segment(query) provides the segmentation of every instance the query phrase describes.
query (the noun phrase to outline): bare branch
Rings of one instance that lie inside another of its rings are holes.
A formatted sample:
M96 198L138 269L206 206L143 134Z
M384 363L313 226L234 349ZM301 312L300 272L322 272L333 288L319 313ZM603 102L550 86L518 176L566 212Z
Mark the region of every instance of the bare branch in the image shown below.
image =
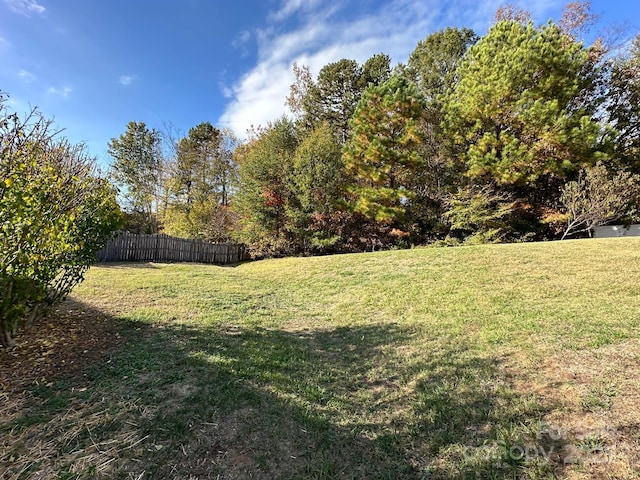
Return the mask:
M531 13L515 5L511 4L505 4L498 8L494 15L494 23L497 23L501 21L514 21L522 24L526 24L532 21L532 17Z
M574 39L578 38L582 34L587 33L592 26L598 21L599 15L594 14L591 10L591 1L574 1L565 6L561 17L558 24L561 30Z
M611 177L602 162L581 172L577 181L569 182L563 187L560 201L563 205L568 215L567 226L561 239L564 239L568 236L591 231L596 227L617 220L631 213L633 202L638 198L638 182L640 178L625 171L621 171Z

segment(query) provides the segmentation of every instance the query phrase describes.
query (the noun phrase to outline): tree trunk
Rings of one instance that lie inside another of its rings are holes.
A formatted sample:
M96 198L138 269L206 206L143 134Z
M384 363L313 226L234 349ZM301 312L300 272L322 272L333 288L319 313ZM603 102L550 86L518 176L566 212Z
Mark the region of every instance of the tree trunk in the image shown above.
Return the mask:
M6 348L13 348L16 344L15 340L12 336L12 334L10 326L6 320L2 320L0 323L0 343Z
M25 326L28 328L32 326L34 322L34 321L37 317L40 305L41 304L37 304L35 305L34 305L29 313L29 314L25 323Z
M580 231L581 230L575 231L571 231L575 228L580 225L580 223L575 221L573 221L568 224L566 229L564 233L561 238L561 240L563 240L568 236L571 234L579 233Z

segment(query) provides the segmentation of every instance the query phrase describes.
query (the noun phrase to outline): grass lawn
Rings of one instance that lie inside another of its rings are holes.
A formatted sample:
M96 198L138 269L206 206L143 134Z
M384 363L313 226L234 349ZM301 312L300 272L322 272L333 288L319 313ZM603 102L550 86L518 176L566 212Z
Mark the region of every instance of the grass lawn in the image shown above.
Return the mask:
M227 267L181 264L120 264L95 266L59 311L21 339L17 350L0 353L3 371L0 381L0 478L247 479L511 479L515 478L620 479L640 478L640 238L447 248L431 248L339 256L270 260Z

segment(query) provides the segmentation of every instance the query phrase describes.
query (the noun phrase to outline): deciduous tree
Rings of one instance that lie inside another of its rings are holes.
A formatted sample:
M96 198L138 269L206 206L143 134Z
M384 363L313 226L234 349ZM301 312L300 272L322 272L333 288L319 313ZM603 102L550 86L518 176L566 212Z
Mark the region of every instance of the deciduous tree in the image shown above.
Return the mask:
M562 237L564 239L568 236L586 232L591 236L594 228L630 215L638 202L640 176L632 174L624 170L613 173L609 172L604 164L599 162L597 165L584 169L577 180L569 182L562 188L561 201L566 213L566 228Z
M450 225L451 237L462 237L467 244L490 243L495 243L517 239L519 234L514 228L512 220L513 213L517 206L516 202L506 193L498 191L491 186L469 185L461 188L448 199L448 209L445 216Z
M614 156L621 164L635 173L640 173L640 35L633 39L630 49L618 57L612 60L612 66L606 105L608 116L609 124L612 129L612 143Z
M170 234L192 238L202 238L212 241L225 241L229 239L233 222L229 207L233 185L237 176L237 168L232 156L236 141L234 136L226 130L220 130L207 121L189 130L188 135L177 142L177 157L169 177L169 184L171 194L165 222L165 230Z
M256 132L256 136L249 139L248 143L237 150L236 158L239 165L239 188L233 204L234 210L239 215L239 225L238 238L249 245L254 254L260 256L269 256L289 254L298 250L295 221L290 212L298 208L292 181L295 154L299 143L299 139L295 124L286 118L282 118Z
M295 153L292 178L299 207L297 214L299 230L299 235L303 237L303 247L306 251L323 252L336 250L344 240L343 235L347 219L340 208L344 198L345 170L341 154L341 148L328 125L324 123L315 129L300 143Z
M115 183L121 187L120 197L126 200L126 209L131 213L141 213L144 220L142 227L143 233L156 233L158 229L158 207L160 203L163 175L163 164L161 150L161 140L160 133L154 129L149 129L145 122L128 122L126 131L117 138L112 138L108 145L108 153L112 157L111 176Z

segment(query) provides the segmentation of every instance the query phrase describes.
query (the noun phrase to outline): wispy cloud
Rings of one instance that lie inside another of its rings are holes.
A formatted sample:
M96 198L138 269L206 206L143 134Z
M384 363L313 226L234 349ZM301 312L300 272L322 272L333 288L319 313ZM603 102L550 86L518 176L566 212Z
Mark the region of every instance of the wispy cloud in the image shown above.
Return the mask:
M375 53L389 54L393 63L405 62L419 41L431 33L448 26L468 26L481 33L491 24L493 13L505 0L464 0L456 2L441 0L391 0L378 9L370 9L368 15L344 20L339 2L329 7L318 0L283 0L278 9L268 16L268 26L254 33L258 43L258 63L231 87L232 98L219 120L220 124L229 127L242 136L251 125L263 125L288 112L284 103L294 79L291 68L293 61L308 66L315 76L323 66L343 58L353 59L362 63ZM552 8L562 4L565 0L529 0L526 4L521 0L522 7L532 12L535 18L540 18ZM281 21L294 16L298 20L293 28L283 31Z
M65 99L68 98L73 91L73 88L69 86L64 86L59 88L55 87L50 87L47 89L47 93L53 95L58 96Z
M19 70L18 75L23 81L27 83L31 83L36 80L37 77L33 74L32 73L25 70Z
M217 83L219 91L221 92L224 98L228 99L232 98L234 94L233 89L229 85L228 76L228 72L226 69L222 69L218 74L218 79Z
M244 31L240 32L232 42L232 45L237 48L242 46L248 42L251 39L252 35L250 31L248 30L242 30Z
M249 50L248 45L252 37L252 33L248 30L244 30L238 34L231 43L233 47L241 52L241 56L245 57L249 54Z
M373 54L383 52L389 54L394 61L404 61L420 39L433 30L435 10L425 11L420 0L409 4L395 0L382 9L372 13L365 17L349 21L339 20L335 8L318 5L314 12L306 11L305 18L293 29L283 32L272 25L257 32L258 46L258 64L248 72L232 87L233 97L220 119L220 123L233 129L238 134L242 136L251 125L263 125L288 112L284 103L294 79L291 68L293 61L309 66L315 76L325 64L344 58L350 58L362 63ZM272 23L303 8L303 2L292 0L284 3L278 14L271 15ZM408 7L410 12L402 12Z
M296 13L312 11L321 1L319 0L284 0L278 10L269 14L269 20L276 22L281 21Z
M234 93L233 89L223 84L220 84L219 87L223 94L224 98L225 98L229 99L233 97Z
M131 85L136 78L136 76L132 75L121 75L119 78L119 84L126 87L127 86Z
M46 8L38 3L34 0L4 0L5 4L14 12L25 16L30 17L34 14L43 14L46 10Z

